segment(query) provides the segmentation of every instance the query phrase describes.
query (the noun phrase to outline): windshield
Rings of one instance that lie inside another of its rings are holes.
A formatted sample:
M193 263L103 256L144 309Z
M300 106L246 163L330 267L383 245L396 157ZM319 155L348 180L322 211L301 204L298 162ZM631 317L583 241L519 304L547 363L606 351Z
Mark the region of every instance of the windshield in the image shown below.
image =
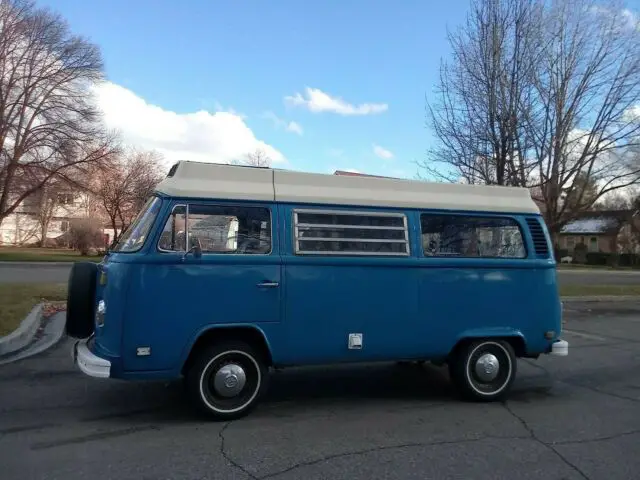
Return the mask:
M130 226L121 236L117 244L113 250L115 252L134 252L138 250L142 247L157 216L161 203L161 198L154 196L149 199L141 210Z

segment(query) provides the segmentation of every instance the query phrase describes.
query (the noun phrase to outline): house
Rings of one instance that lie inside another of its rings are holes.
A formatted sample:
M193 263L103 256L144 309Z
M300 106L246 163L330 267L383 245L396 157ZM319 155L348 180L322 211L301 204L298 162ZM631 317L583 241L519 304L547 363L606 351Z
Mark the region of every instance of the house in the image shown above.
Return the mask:
M36 192L24 199L14 212L5 218L0 225L0 245L33 245L41 243L42 230L46 230L44 244L59 244L64 245L68 243L68 231L73 220L90 217L96 212L92 212L92 200L89 195L71 187L62 187L58 186L55 188L43 189ZM46 224L46 229L42 227Z
M615 253L640 253L640 212L632 210L617 210L615 211L600 211L586 212L569 222L562 228L558 237L558 247L562 250L567 250L570 255L578 244L586 244L588 252Z

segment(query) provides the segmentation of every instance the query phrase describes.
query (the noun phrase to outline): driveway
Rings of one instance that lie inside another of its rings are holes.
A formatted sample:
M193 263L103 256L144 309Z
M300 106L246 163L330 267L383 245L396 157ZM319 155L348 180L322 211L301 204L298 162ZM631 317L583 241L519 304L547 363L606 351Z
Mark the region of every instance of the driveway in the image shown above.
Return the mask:
M453 397L445 370L432 367L401 367L390 364L287 370L275 375L267 399L250 417L228 424L204 422L187 407L179 384L131 383L87 378L72 368L68 340L42 355L0 368L0 462L3 480L36 479L208 479L423 479L427 478L506 479L635 479L640 465L640 375L640 303L618 303L614 305L569 303L565 308L567 313L566 336L571 344L569 357L520 362L520 375L510 400L504 404L464 404Z

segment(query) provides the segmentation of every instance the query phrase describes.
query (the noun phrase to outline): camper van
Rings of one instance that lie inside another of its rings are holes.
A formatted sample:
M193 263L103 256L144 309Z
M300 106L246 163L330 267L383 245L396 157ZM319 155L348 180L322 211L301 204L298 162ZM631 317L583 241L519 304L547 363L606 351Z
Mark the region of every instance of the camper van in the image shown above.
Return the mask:
M482 402L505 399L516 377L517 359L568 354L568 343L561 339L562 311L557 285L556 266L547 228L527 188L436 183L385 178L313 174L274 169L180 161L174 165L112 251L99 263L74 263L69 278L66 332L76 340L72 352L77 368L91 377L133 380L183 380L190 396L205 414L222 421L247 415L258 403L266 390L271 370L289 367L367 362L428 361L448 367L450 378L463 398Z

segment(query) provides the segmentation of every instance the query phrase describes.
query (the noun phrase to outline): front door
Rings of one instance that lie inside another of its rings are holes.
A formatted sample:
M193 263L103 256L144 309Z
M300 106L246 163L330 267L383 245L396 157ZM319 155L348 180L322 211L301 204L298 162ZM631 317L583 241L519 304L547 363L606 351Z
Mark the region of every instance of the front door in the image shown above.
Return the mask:
M209 327L219 325L247 325L280 322L281 271L277 236L276 219L271 205L243 205L224 203L198 202L176 205L167 218L155 252L149 252L143 265L132 265L128 295L128 307L125 320L123 350L125 370L164 370L177 368L180 359L196 335ZM186 246L200 246L201 257Z

